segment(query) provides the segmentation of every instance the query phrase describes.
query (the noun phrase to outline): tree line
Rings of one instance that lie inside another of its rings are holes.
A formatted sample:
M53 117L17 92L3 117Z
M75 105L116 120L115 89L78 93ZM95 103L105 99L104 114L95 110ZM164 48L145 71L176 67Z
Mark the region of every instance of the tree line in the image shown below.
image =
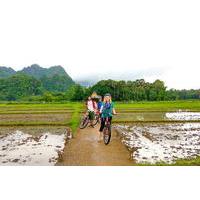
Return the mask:
M200 90L179 90L173 89L167 90L167 89L163 81L157 80L152 83L147 82L143 79L132 81L128 81L102 80L92 86L88 88L82 86L78 84L73 84L67 85L67 81L62 77L43 77L43 79L38 80L33 77L21 74L17 74L7 79L0 79L0 101L12 101L19 100L17 101L48 102L75 101L84 101L90 95L95 91L97 94L102 96L106 93L110 93L114 101L156 101L173 100L196 99L200 99ZM59 81L56 80L59 78Z
M164 82L160 80L157 80L152 83L147 82L143 79L137 79L139 80L131 81L125 81L103 80L97 83L97 84L90 88L91 91L95 91L99 94L102 95L106 93L110 93L115 101L154 101L173 100L196 99L200 99L200 89L196 90L179 90L173 89L167 90L167 87L166 87Z

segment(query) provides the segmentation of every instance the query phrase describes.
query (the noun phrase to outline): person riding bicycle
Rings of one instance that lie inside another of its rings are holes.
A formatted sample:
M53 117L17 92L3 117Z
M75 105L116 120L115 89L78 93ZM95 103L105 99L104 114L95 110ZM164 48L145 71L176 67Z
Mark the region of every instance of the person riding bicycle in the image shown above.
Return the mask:
M108 93L104 95L104 100L101 107L100 111L101 117L101 123L99 131L100 132L99 137L99 142L101 139L101 135L103 134L101 134L105 126L105 122L107 117L108 119L108 120L111 124L113 114L117 114L116 113L113 102L112 101L111 95Z
M88 115L89 113L90 124L93 128L94 127L93 124L94 119L96 110L97 108L97 104L89 95L86 105L87 105Z
M103 103L102 101L102 97L100 97L98 102L97 105L99 112Z
M101 118L101 114L100 113L101 107L103 103L102 101L102 97L100 97L98 101L97 106L98 110L99 118Z

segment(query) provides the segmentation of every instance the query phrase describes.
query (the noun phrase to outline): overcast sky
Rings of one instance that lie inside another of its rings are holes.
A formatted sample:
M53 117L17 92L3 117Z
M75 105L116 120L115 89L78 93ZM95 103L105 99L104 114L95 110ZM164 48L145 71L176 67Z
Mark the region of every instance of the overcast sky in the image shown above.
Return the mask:
M190 0L186 1L171 0L163 1L159 0L117 1L103 0L99 1L91 0L72 1L62 0L0 0L0 66L9 66L17 70L30 65L36 63L44 67L48 67L54 65L62 65L73 78L81 80L87 78L99 79L104 78L129 79L144 78L148 81L152 81L158 78L164 80L169 88L200 88L199 73L200 75L200 4L196 1Z

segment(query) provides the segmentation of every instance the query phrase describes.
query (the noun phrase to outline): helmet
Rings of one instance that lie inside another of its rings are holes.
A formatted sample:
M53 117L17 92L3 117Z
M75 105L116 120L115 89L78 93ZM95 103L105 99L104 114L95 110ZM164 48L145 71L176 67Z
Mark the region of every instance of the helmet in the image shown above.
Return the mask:
M110 93L106 93L104 96L104 97L108 96L111 97L111 94Z

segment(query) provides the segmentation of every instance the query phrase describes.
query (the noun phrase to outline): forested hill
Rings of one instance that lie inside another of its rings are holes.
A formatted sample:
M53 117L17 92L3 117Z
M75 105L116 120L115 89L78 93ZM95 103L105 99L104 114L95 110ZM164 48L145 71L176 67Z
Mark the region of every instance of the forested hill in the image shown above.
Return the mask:
M8 67L4 67L0 66L0 78L5 78L13 75L17 72L16 71L9 67L8 69Z
M46 92L64 92L68 90L71 86L75 84L71 77L67 74L63 67L59 66L54 66L47 69L40 66L36 64L35 64L18 71L16 71L11 68L4 67L0 67L0 100L14 100L22 98L26 96L32 96L44 94Z
M45 68L38 66L40 65L34 64L30 66L25 68L20 71L18 71L18 72L26 74L30 76L32 76L38 79L39 79L45 76L47 77L51 77L55 75L64 76L65 76L70 80L72 81L71 77L67 74L63 67L58 65L59 66L53 66L49 68Z
M35 64L27 67L20 71L15 72L12 68L0 67L0 101L16 101L56 102L67 101L65 100L74 101L80 101L84 100L95 91L98 94L102 96L106 93L110 93L112 96L114 101L154 101L173 100L196 99L200 99L200 89L196 90L180 90L172 89L168 90L165 84L162 80L155 80L153 83L147 82L143 79L134 80L126 81L122 80L118 81L114 80L102 80L93 85L87 86L88 80L83 81L76 84L72 79L65 71L61 66L54 66L47 69ZM86 86L86 87L80 85L81 83Z

